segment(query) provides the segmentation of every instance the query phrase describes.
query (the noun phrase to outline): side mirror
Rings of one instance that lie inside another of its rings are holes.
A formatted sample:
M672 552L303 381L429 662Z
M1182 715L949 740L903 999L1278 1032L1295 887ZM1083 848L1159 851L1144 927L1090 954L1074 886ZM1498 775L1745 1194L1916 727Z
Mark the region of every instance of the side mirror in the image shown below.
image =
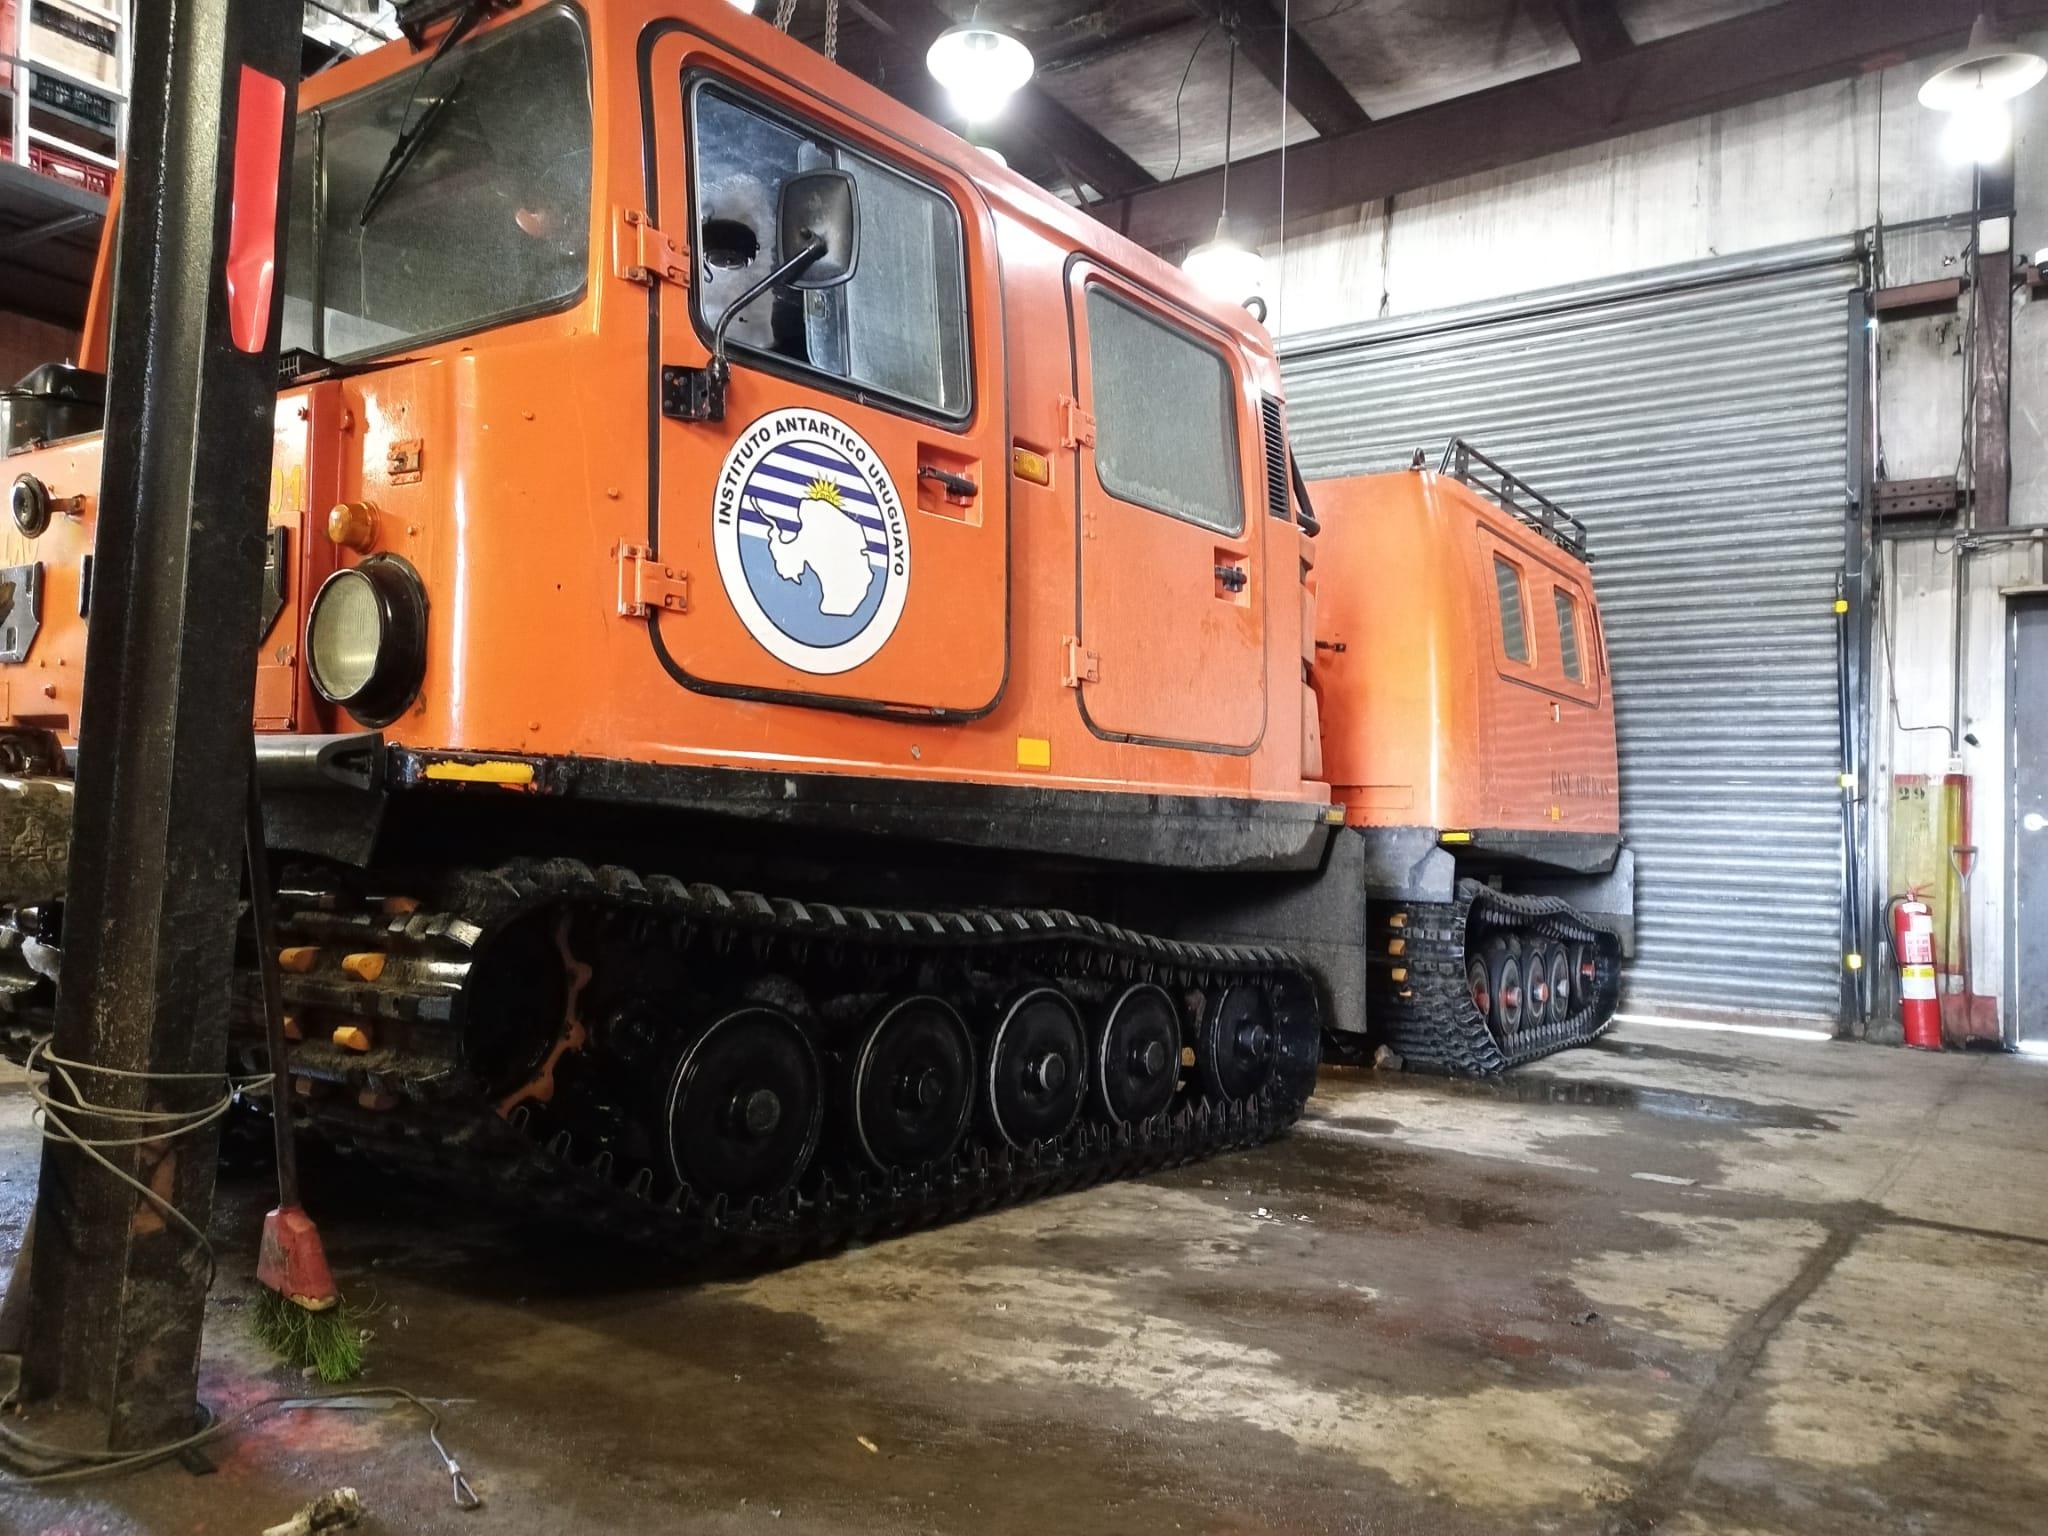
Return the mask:
M858 262L859 228L857 187L851 174L841 169L820 169L791 176L782 186L779 205L779 249L788 258L819 242L824 250L801 269L786 279L787 286L802 290L828 289L846 283L854 274Z
M857 188L853 176L844 170L828 168L793 175L782 185L778 214L781 263L729 303L713 329L711 356L704 369L663 367L663 412L668 418L691 421L723 421L730 367L726 355L726 335L735 318L769 291L783 287L801 290L828 289L845 283L854 275L858 254L859 232Z

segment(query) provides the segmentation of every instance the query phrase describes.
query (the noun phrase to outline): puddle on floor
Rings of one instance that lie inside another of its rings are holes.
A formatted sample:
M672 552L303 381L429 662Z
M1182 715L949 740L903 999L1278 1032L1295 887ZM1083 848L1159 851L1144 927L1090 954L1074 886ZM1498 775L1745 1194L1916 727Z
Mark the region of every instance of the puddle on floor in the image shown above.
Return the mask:
M1782 1129L1837 1130L1836 1123L1817 1113L1794 1105L1760 1104L1735 1097L1583 1079L1558 1077L1526 1069L1502 1078L1458 1079L1393 1074L1375 1080L1375 1088L1494 1100L1498 1102L1628 1110L1672 1118Z

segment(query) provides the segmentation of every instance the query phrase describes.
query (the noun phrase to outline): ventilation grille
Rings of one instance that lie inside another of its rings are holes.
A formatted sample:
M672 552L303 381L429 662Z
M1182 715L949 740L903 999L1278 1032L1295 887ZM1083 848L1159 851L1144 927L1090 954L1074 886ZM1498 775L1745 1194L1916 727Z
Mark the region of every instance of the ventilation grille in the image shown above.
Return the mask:
M1266 394L1261 401L1264 458L1268 509L1272 517L1287 520L1290 516L1288 459L1281 400Z

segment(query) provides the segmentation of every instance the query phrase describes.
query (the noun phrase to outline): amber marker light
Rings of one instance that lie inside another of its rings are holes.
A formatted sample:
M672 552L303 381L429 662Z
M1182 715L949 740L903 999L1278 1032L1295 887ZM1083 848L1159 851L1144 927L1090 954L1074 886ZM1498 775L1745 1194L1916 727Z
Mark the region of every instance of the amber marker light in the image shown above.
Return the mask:
M1051 482L1051 464L1044 455L1022 447L1012 446L1012 471L1017 478L1042 486L1049 486Z
M327 521L327 535L334 544L364 553L374 545L377 529L377 516L374 506L364 502L342 502L330 509Z

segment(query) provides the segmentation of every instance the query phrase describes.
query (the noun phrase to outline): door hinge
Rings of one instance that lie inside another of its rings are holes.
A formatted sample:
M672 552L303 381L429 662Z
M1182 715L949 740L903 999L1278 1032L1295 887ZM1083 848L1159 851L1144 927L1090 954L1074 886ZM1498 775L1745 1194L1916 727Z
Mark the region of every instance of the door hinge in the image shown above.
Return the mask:
M641 618L658 611L687 612L687 576L673 567L658 563L648 546L621 543L618 547L618 611L621 616Z
M1100 658L1096 652L1083 648L1077 637L1063 637L1063 653L1062 686L1076 689L1084 682L1100 682Z
M1079 401L1071 396L1061 396L1060 401L1062 436L1062 446L1069 449L1094 445L1096 440L1096 424L1094 415L1082 408Z
M681 285L686 281L688 270L688 252L649 221L643 212L633 209L617 209L614 214L613 233L614 270L617 275L628 281L652 286L664 281Z

